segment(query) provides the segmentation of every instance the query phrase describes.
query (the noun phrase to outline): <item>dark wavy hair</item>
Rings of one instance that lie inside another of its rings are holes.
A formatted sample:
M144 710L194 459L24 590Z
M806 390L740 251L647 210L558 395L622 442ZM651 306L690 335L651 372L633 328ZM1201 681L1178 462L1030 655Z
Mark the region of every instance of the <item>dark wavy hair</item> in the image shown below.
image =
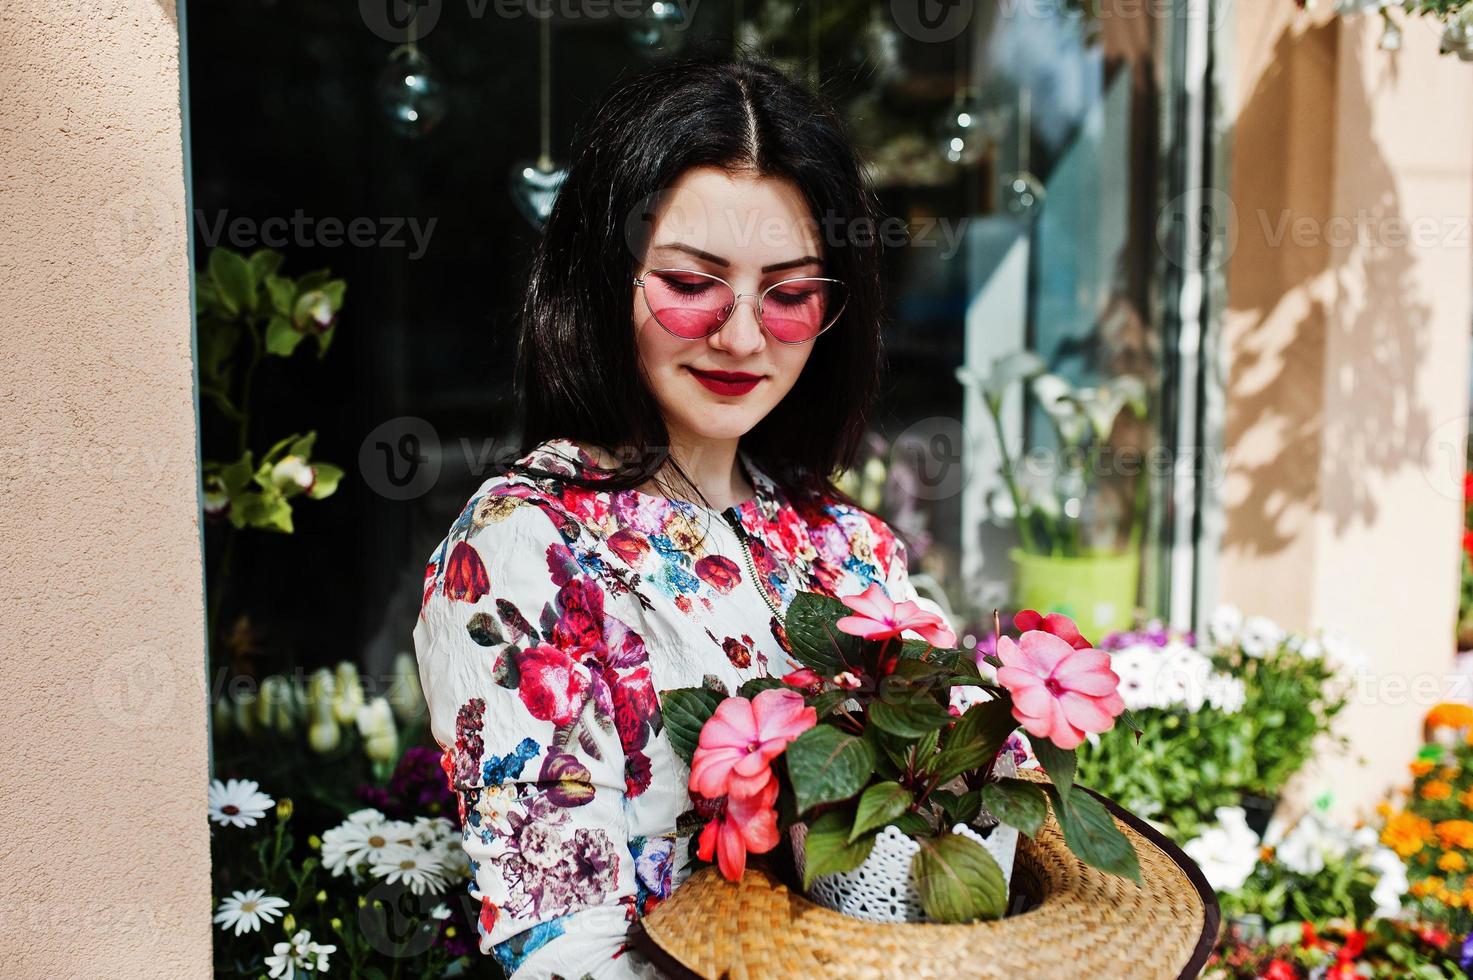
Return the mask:
M665 64L619 82L577 127L568 170L531 263L517 352L516 388L523 415L522 454L549 438L567 438L602 447L621 462L597 477L561 478L578 486L628 490L656 477L666 466L705 503L704 497L669 452L669 436L661 413L640 372L634 336L632 280L647 246L660 193L690 167L708 165L730 172L789 179L802 192L820 229L826 274L845 281L849 300L839 320L819 338L791 392L741 440L741 446L790 493L828 495L850 500L832 485L832 476L853 465L867 427L881 376L883 302L880 283L879 209L839 113L827 100L756 57L705 55Z

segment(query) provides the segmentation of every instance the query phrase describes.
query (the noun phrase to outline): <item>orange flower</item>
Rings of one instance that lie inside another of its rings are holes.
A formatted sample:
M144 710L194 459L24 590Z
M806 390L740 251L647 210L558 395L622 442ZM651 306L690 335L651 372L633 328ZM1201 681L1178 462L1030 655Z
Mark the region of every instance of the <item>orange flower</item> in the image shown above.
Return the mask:
M1426 716L1426 724L1430 727L1446 726L1451 727L1466 727L1473 726L1473 705L1460 703L1445 702L1435 705Z
M1450 784L1439 780L1432 780L1423 785L1420 794L1424 799L1435 801L1446 800L1452 796L1452 788Z
M1440 870L1452 872L1461 872L1466 870L1466 862L1461 853L1454 851L1446 851L1438 860L1437 865Z
M1435 832L1443 849L1466 849L1473 848L1473 821L1459 819L1440 821L1435 828Z
M1464 791L1457 796L1458 802L1466 808L1473 810L1473 786L1469 789Z
M1431 892L1432 887L1428 880L1420 880L1411 884L1409 890L1413 897L1420 898L1424 898Z
M1430 760L1416 759L1409 764L1409 768L1413 776L1419 778L1428 774L1433 769L1433 764Z
M1412 856L1422 849L1427 839L1432 834L1432 825L1429 820L1416 814L1404 811L1394 815L1389 819L1381 837L1382 842L1393 849L1404 859Z

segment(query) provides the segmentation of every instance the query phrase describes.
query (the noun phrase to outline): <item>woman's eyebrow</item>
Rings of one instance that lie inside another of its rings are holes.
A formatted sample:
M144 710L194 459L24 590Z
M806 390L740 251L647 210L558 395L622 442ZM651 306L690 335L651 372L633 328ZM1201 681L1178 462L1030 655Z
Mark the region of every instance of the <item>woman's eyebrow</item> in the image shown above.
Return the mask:
M667 243L653 247L659 249L683 252L724 268L730 266L729 260L684 243ZM766 273L813 264L821 264L822 260L814 256L805 256L800 258L763 266L760 271Z

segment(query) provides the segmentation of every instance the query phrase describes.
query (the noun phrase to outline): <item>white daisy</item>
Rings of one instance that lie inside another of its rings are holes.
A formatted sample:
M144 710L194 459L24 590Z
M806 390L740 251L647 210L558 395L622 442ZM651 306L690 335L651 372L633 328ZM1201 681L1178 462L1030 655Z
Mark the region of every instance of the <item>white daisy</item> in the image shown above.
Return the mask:
M210 819L222 825L244 828L255 825L275 803L272 798L260 792L258 784L252 780L231 779L223 784L217 779L212 781L207 794L208 811Z
M1245 811L1239 806L1215 808L1218 824L1207 828L1196 838L1183 845L1182 850L1196 862L1211 886L1218 891L1233 891L1241 887L1253 870L1258 861L1259 839L1247 825Z
M367 819L357 823L351 818L322 834L322 864L335 876L341 876L363 864L370 864L386 849L413 841L413 828L402 821L371 821Z
M1276 651L1286 638L1283 630L1269 618L1262 616L1252 616L1243 621L1239 643L1245 655L1256 658L1266 656Z
M245 892L236 891L231 895L222 900L214 919L227 932L233 927L237 936L247 932L258 932L262 925L272 922L289 906L288 902L278 897L268 896L260 889L252 889Z
M1230 605L1222 605L1214 612L1209 622L1208 633L1212 642L1219 646L1229 646L1237 639L1237 635L1243 624L1243 615L1237 606Z
M284 980L293 980L298 969L307 972L326 972L329 966L328 955L336 950L336 944L319 944L312 941L309 930L299 930L289 941L276 943L273 948L273 955L266 957L265 962L269 968L269 977Z
M415 895L423 895L427 890L437 893L443 892L447 886L443 868L435 852L409 847L397 847L385 851L374 860L371 866L372 873L391 884L404 882Z

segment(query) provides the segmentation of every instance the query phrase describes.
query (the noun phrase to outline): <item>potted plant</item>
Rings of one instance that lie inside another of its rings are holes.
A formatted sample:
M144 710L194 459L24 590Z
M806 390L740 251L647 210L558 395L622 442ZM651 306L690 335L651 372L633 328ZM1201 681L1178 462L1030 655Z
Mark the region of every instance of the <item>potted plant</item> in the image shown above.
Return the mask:
M1036 835L1051 807L1071 850L1086 863L1140 883L1136 851L1098 800L1074 785L1075 749L1089 733L1112 729L1118 717L1132 727L1106 653L1093 649L1067 617L1022 611L1013 620L1023 631L1018 640L1000 636L996 656L955 649L956 638L941 618L908 601L893 603L875 583L863 593L840 600L806 591L793 599L784 621L792 658L802 666L782 678L750 679L733 696L713 686L662 691L664 722L674 749L691 764L689 789L699 823L688 824L699 859L715 860L726 879L740 879L749 853L771 852L785 836L793 843L804 890L819 904L865 918L959 922L1001 917L1006 910L1010 856L1018 833ZM1009 741L1021 724L1050 782L1012 776ZM850 901L859 890L887 899L893 887L893 900Z
M1017 352L997 359L979 386L997 438L1003 486L988 501L994 520L1015 522L1019 544L1009 553L1015 568L1015 598L1020 607L1052 609L1077 621L1083 629L1099 634L1127 627L1134 619L1139 578L1140 512L1146 498L1142 481L1144 466L1139 469L1129 513L1122 518L1107 512L1098 485L1117 420L1126 411L1141 419L1146 415L1146 389L1140 378L1124 374L1096 387L1075 387L1058 375L1047 373L1042 360L1030 352ZM1059 448L1048 473L1021 473L1006 438L1002 418L1004 397L1014 384L1026 382L1057 434Z

